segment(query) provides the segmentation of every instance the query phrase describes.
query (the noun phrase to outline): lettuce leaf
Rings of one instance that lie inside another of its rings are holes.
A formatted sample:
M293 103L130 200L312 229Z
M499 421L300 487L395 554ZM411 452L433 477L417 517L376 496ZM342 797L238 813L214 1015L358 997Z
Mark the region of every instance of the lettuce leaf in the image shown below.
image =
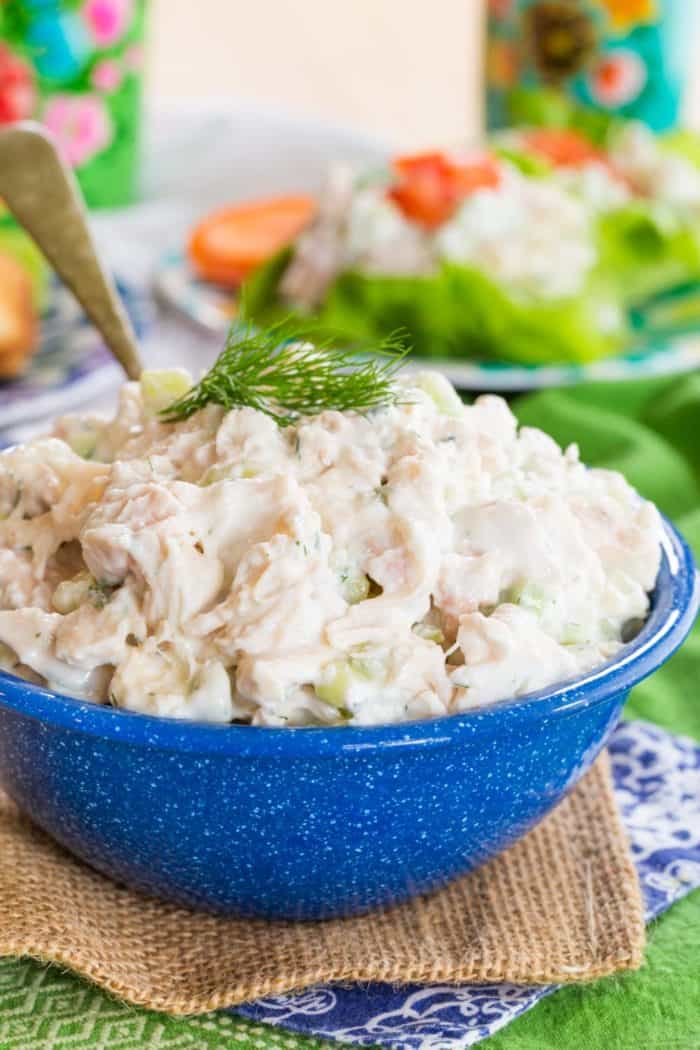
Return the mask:
M493 153L498 157L506 161L515 167L524 175L530 177L543 177L549 175L553 169L552 164L534 152L529 152L524 148L517 148L496 143L493 148Z
M675 285L700 278L700 226L679 217L666 207L638 199L599 217L598 228L599 272L605 276L617 290L624 303L631 304Z
M449 264L430 276L381 276L349 271L339 275L313 319L324 332L331 332L343 341L376 341L401 328L416 354L424 357L505 360L527 365L558 363L585 363L620 351L628 331L605 284L593 279L580 295L552 301L517 299L477 269ZM245 301L249 318L266 324L290 313L276 295L276 284L289 256L278 256L258 272L246 288Z
M530 87L521 86L512 90L508 96L508 109L510 125L555 128L564 128L579 132L595 145L604 147L615 130L626 122L622 118L587 107L568 97L562 92L554 88Z
M240 302L240 316L260 321L264 318L271 322L289 314L289 310L284 311L278 295L279 285L286 269L294 256L294 247L291 245L284 248L274 255L265 263L255 269L245 282L241 291Z
M688 129L677 129L659 136L659 146L684 157L700 169L700 135Z
M333 286L319 315L323 325L345 331L352 325L364 337L377 338L399 327L404 327L416 353L423 356L505 360L528 365L569 362L585 363L619 350L620 332L603 334L599 323L604 315L610 316L610 303L602 290L591 287L578 296L548 301L516 298L476 268L448 264L432 277L389 277L352 273L343 274Z

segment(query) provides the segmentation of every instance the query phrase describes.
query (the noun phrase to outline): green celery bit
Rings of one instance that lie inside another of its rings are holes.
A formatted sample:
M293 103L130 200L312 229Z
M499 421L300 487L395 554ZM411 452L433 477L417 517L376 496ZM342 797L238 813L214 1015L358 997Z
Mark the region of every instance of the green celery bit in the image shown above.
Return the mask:
M418 383L419 388L430 397L440 412L449 416L456 417L461 415L464 407L463 402L450 382L438 372L429 372L419 376Z
M140 382L141 390L144 406L149 413L155 415L161 412L171 404L185 395L190 389L192 385L192 378L185 369L172 369L170 370L145 370L141 373Z
M369 596L370 588L370 580L366 575L361 573L356 575L341 574L341 581L343 596L349 604L355 604L365 599Z
M432 624L420 623L415 623L412 628L413 633L426 640L442 646L445 639L443 633L440 628Z
M336 661L324 669L322 681L315 686L315 692L321 701L340 710L344 705L345 698L352 681L351 671L347 661Z

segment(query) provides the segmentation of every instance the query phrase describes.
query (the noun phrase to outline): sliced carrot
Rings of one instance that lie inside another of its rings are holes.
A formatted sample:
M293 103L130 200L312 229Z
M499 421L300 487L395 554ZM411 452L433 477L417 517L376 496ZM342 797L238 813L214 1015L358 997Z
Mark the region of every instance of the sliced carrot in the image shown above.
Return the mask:
M305 195L293 195L256 201L219 210L209 215L193 229L188 248L189 259L200 278L230 287L239 285L257 267L296 238L314 217L317 205L312 197Z
M462 199L479 189L495 187L499 185L501 178L499 166L495 158L485 155L478 160L456 166L454 170L454 179Z
M498 185L500 178L497 162L487 155L471 161L458 162L439 152L433 152L395 158L394 167L397 174L397 183L389 191L389 195L408 218L430 229L439 226L450 218L462 200L477 189Z
M545 158L557 167L578 167L593 161L606 163L606 155L581 134L571 129L553 128L538 128L522 133L526 147Z

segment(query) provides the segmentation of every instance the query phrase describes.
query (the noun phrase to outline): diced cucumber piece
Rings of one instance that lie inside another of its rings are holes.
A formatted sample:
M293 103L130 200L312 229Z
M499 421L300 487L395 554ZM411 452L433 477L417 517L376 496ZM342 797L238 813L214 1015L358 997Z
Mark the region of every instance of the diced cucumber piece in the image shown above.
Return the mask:
M147 412L154 415L162 411L188 392L192 385L192 378L186 370L177 368L166 370L146 370L142 372L140 379L141 392L144 406Z
M357 675L365 680L383 682L386 676L386 665L384 660L377 656L367 655L352 655L349 661L352 671Z
M351 575L347 573L341 573L340 577L343 596L349 604L355 604L365 599L369 596L370 586L370 579L364 574Z
M259 472L256 468L248 464L243 464L238 472L234 464L230 463L214 464L209 467L199 481L199 485L203 487L225 480L232 480L236 478L249 479L258 476Z
M65 440L74 453L85 459L91 459L95 453L98 435L93 425L83 420L77 419L67 424Z
M79 456L84 459L88 460L92 458L96 450L97 438L95 434L90 435L86 432L76 436L70 443L72 450Z
M206 471L199 481L200 486L205 487L231 477L231 469L230 464L212 464Z
M511 604L518 605L522 594L523 584L515 584L503 590L502 590L499 596L499 604Z
M412 629L413 633L426 640L442 646L444 639L444 634L437 625L422 623L420 622L413 625Z
M455 417L461 415L464 405L451 383L439 373L435 372L420 373L417 379L419 388L430 397L440 412Z
M561 645L582 645L587 644L590 640L588 633L582 624L574 622L569 622L562 628L561 641Z
M600 636L606 641L620 641L620 628L618 622L611 618L605 618L601 621L600 628Z
M526 584L522 590L520 598L520 606L540 614L547 600L547 596L545 590L537 584Z
M321 701L340 710L344 706L347 693L352 681L352 675L348 661L337 661L324 668L322 680L315 686L316 694Z
M501 595L501 601L507 603L518 605L523 608L528 609L538 614L542 612L547 599L546 591L539 585L532 583L520 583L512 586L503 591Z

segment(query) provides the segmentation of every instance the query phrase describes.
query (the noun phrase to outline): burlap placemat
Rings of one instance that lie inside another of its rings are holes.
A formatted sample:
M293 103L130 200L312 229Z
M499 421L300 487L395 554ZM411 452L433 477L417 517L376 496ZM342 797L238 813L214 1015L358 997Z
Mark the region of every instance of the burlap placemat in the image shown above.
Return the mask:
M546 819L519 843L481 869L438 892L378 914L321 923L277 923L219 918L195 913L146 898L118 886L71 857L18 813L13 804L0 794L0 955L24 955L63 964L130 1002L178 1015L200 1013L268 995L335 981L380 981L406 983L508 982L549 983L585 980L640 966L644 941L643 911L637 880L613 797L607 756L603 756L574 792Z

